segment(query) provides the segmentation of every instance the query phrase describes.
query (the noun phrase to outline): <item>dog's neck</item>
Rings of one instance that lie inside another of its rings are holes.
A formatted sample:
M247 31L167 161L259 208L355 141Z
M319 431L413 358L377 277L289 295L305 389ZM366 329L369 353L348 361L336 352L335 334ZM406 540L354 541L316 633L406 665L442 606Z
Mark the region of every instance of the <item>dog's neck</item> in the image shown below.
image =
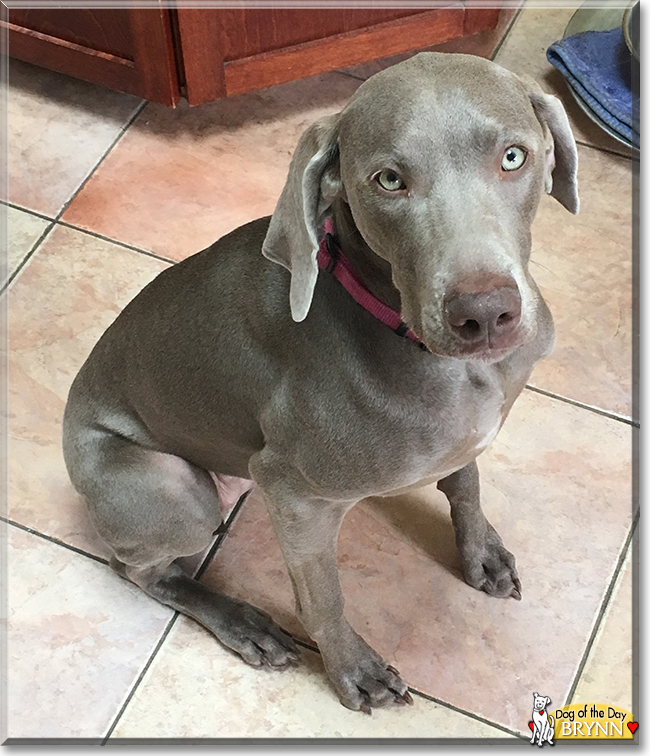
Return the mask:
M335 234L342 252L348 259L360 281L368 291L385 304L399 313L401 310L401 298L399 292L393 283L390 263L376 255L366 243L355 224L348 204L342 200L336 200L332 206L332 216Z

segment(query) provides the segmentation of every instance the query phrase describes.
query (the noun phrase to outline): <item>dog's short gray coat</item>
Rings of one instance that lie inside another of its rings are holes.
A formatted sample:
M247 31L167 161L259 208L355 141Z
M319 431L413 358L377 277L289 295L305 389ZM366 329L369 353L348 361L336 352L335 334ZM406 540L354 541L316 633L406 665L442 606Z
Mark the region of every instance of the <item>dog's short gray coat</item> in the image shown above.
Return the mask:
M436 480L447 496L467 582L496 596L521 597L514 559L480 510L476 457L494 438L535 365L553 346L552 317L528 271L532 221L544 190L577 213L577 148L560 101L493 63L472 56L425 53L380 73L365 82L341 113L317 121L301 138L275 213L233 231L206 250L163 272L130 303L98 342L72 386L64 418L64 454L73 485L86 497L95 525L113 552L112 567L157 599L195 618L251 664L285 665L297 657L293 641L265 614L242 602L212 592L183 573L174 560L203 550L221 522L217 475L253 480L261 489L291 575L299 620L320 648L327 672L342 703L356 710L409 698L405 683L347 623L336 565L337 536L344 514L363 497L390 494ZM359 306L332 276L317 270L316 251L327 215L331 215L341 248L368 289L402 316L430 351L397 334Z

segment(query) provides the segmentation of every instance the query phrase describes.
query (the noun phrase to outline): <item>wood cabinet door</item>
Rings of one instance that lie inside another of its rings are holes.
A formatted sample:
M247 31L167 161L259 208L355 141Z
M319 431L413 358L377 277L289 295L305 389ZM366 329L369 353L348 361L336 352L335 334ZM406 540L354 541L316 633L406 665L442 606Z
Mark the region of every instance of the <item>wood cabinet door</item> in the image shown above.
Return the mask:
M175 58L170 11L161 8L139 9L120 8L104 9L55 9L43 8L5 9L0 24L5 27L8 38L9 55L54 70L167 105L176 105L181 97Z
M402 9L196 9L180 7L177 12L178 33L182 52L187 100L193 105L350 65L403 52L425 48L456 38L496 27L500 10L468 8L459 1L449 7L425 11Z

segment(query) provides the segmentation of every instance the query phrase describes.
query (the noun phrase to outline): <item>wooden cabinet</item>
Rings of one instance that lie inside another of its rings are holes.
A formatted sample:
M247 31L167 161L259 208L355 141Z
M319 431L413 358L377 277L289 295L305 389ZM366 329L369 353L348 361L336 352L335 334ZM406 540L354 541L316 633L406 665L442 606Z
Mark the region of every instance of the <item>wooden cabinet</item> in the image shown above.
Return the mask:
M427 10L390 8L378 9L205 9L181 8L45 9L5 9L0 23L7 29L11 56L168 105L176 105L182 95L193 105L381 57L422 48L496 27L500 10L467 7L460 1L450 7Z
M7 14L6 8L0 23L8 30L9 55L30 62L114 89L138 95L149 100L175 106L181 97L173 39L171 11L162 9L10 9Z

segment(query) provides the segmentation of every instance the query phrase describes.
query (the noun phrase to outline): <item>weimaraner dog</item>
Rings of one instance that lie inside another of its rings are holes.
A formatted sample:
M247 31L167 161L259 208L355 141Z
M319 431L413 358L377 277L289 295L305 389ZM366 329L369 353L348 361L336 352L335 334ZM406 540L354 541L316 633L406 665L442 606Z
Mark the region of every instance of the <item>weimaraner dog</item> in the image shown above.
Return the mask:
M476 458L495 437L537 361L550 351L554 340L552 318L528 269L532 221L544 190L575 214L578 210L576 145L560 101L493 63L474 56L422 53L363 82L342 112L317 121L301 137L274 214L238 228L207 249L164 271L127 306L99 341L72 385L64 419L64 453L72 483L86 499L95 525L113 553L112 567L154 598L194 618L250 664L281 667L297 659L295 643L264 611L210 590L184 573L174 560L206 549L221 522L219 491L234 476L260 488L292 579L298 618L320 650L327 673L343 705L355 710L412 700L401 677L353 629L346 618L337 568L337 539L344 514L366 496L387 496L436 481L448 499L466 582L494 596L521 598L515 560L481 510Z

